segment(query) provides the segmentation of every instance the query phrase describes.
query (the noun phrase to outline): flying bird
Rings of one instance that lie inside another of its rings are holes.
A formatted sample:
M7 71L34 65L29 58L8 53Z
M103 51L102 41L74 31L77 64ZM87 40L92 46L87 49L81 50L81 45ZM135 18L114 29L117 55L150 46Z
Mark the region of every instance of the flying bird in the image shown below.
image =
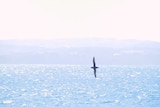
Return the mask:
M96 67L95 58L94 56L93 58L93 67L91 67L94 71L94 75L96 79L96 69L100 67Z

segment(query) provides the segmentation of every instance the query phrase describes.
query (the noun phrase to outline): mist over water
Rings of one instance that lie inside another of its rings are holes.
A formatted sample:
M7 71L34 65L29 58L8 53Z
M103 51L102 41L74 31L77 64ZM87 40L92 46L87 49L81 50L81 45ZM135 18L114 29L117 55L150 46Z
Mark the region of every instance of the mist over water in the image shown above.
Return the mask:
M81 39L70 39L44 40L41 41L37 40L29 40L0 40L0 64L77 64L84 65L89 64L94 55L98 64L115 65L159 65L160 61L159 59L160 53L160 42L147 41L127 40L111 40L99 38L95 39L89 39L91 38L86 39L85 38Z
M97 77L99 78L94 78L93 72L90 66L84 65L86 66L74 65L0 65L0 107L159 107L160 103L160 66L108 66L102 65L98 67L100 67L97 71Z

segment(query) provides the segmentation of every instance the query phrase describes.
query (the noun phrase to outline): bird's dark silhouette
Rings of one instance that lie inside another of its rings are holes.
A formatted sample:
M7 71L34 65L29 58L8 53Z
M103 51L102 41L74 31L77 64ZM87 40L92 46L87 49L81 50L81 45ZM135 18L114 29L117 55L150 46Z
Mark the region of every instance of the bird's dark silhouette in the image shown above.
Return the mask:
M94 56L93 58L93 67L91 67L94 71L94 75L96 79L96 69L100 67L96 67L95 58Z

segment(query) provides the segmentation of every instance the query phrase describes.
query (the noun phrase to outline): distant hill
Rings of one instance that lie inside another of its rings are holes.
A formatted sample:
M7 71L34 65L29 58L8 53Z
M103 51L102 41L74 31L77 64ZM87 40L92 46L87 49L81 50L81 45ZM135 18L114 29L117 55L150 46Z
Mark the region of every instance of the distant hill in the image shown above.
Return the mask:
M160 42L149 41L127 40L115 40L111 39L109 40L96 38L98 39L91 39L87 38L89 39L67 39L45 40L0 40L0 64L92 64L92 57L95 56L98 64L110 65L114 64L115 65L156 65L160 64Z

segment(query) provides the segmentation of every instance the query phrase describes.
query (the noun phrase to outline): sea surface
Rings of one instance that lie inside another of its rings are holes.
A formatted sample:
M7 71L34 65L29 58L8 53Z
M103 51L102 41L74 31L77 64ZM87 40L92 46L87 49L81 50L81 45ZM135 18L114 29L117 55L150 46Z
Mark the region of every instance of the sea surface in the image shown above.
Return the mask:
M108 66L102 65L98 67L97 74L97 78L95 78L92 70L89 65L82 66L80 65L0 65L0 107L160 107L160 66Z

